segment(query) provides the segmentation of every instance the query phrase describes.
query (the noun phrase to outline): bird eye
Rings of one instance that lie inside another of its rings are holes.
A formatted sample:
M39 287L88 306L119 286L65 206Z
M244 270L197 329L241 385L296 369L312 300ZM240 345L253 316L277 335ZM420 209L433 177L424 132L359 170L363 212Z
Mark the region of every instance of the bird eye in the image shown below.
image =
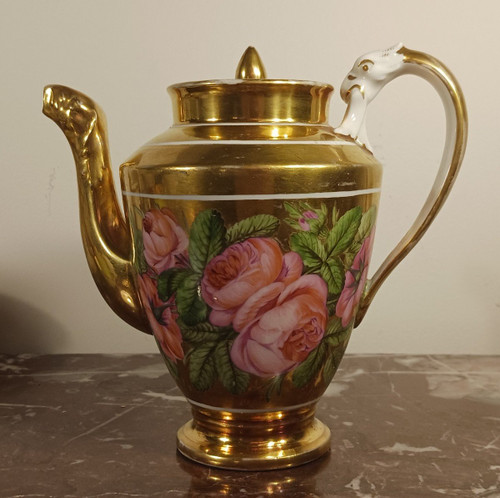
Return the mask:
M374 63L372 60L368 59L363 59L365 60L360 61L358 65L358 67L362 69L364 72L368 72L370 68Z

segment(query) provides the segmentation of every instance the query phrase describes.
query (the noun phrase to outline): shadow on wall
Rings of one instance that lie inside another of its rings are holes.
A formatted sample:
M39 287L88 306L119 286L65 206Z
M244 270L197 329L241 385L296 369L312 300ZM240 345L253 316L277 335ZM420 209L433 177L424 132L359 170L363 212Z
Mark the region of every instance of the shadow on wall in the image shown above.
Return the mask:
M67 339L67 330L52 317L45 312L24 301L13 297L0 294L0 353L9 354L32 353L47 353L58 352Z

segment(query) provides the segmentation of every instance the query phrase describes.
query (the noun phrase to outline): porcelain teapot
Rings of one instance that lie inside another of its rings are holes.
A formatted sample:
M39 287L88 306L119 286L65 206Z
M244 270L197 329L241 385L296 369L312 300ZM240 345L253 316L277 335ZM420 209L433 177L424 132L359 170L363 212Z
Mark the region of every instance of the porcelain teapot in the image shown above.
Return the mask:
M314 460L330 449L330 429L315 417L316 404L336 373L354 327L360 323L380 285L423 235L445 200L458 171L465 150L467 126L466 106L458 83L446 67L431 56L398 45L387 50L371 52L357 59L341 86L340 93L347 106L343 120L335 130L327 123L328 103L333 87L317 82L268 78L258 53L250 46L239 61L235 80L213 80L175 84L168 89L173 101L174 125L139 149L120 168L124 213L120 210L112 179L104 114L95 102L82 93L63 86L46 86L42 111L59 125L69 142L76 162L83 245L91 271L102 295L113 310L133 327L153 335L168 369L191 405L193 418L177 431L177 447L182 454L201 463L233 469L265 469L289 467ZM381 191L382 167L373 155L365 130L366 107L386 83L403 74L416 74L428 80L440 94L446 111L447 131L445 150L435 183L416 221L371 279L367 278Z

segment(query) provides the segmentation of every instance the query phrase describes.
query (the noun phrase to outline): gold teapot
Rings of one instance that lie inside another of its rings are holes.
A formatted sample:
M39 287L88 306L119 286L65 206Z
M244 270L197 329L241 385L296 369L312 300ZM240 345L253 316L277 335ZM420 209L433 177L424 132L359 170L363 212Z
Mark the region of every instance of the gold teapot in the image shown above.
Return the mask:
M397 45L387 50L368 53L357 60L341 86L341 95L348 106L340 126L334 129L327 122L331 85L314 82L267 78L262 61L252 46L242 55L234 80L213 80L175 84L168 89L173 101L174 125L139 149L120 168L124 213L120 209L114 189L109 158L104 112L87 96L64 86L46 86L42 111L59 125L70 143L77 169L81 227L87 260L99 290L112 309L131 326L153 335L168 369L191 405L193 418L177 431L178 451L197 462L232 469L275 469L311 462L330 449L330 429L315 417L316 404L336 373L353 329L360 323L382 282L424 234L445 200L457 174L465 150L467 127L466 107L460 87L448 69L432 56ZM447 131L445 150L437 176L426 203L412 226L371 279L367 279L381 189L382 167L371 152L365 129L367 105L387 82L403 74L416 74L428 80L440 94L446 111Z

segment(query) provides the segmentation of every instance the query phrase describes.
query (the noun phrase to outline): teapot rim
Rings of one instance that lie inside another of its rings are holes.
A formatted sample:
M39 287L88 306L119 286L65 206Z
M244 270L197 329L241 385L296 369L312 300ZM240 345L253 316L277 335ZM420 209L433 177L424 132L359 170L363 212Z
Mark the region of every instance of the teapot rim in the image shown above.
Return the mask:
M173 101L174 119L175 124L190 122L273 122L280 121L293 122L326 123L328 114L327 104L334 89L332 85L317 82L287 79L220 79L188 82L171 85L167 89Z
M260 79L240 79L209 79L197 81L190 81L177 83L167 86L167 90L174 90L183 88L190 89L197 87L226 86L231 87L241 85L269 87L275 85L283 85L311 87L320 87L334 91L334 88L331 84L312 80L290 79L286 78Z

